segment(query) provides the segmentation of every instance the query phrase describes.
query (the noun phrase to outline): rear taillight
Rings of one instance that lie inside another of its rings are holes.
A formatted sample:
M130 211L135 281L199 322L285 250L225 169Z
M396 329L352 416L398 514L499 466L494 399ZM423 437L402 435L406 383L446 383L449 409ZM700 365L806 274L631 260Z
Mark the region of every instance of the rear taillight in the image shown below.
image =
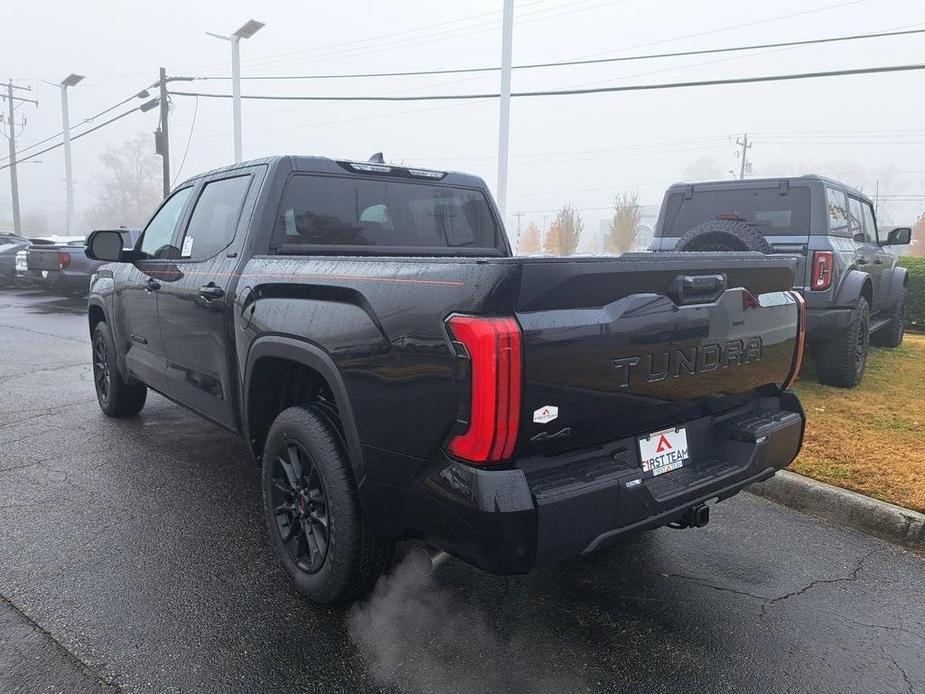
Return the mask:
M819 291L827 289L831 286L834 260L832 251L815 251L813 255L811 280L810 285L812 291Z
M801 370L806 340L806 307L804 297L798 292L795 291L790 293L796 299L798 310L798 329L795 353L793 358L791 371L782 386L783 389L790 389L796 381Z
M63 269L69 267L71 261L71 257L70 253L62 251L58 253L58 260L59 268Z
M515 319L453 315L447 322L453 338L465 348L464 358L469 359L470 387L468 428L451 439L448 449L453 456L475 463L485 463L505 460L512 455L518 432L521 402L521 377L522 359L521 330Z

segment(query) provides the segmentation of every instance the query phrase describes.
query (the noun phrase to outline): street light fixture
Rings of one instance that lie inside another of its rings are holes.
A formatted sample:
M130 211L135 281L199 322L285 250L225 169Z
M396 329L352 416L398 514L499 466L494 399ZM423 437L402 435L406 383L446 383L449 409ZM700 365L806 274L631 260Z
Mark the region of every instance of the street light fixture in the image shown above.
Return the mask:
M234 162L239 164L242 159L241 99L240 88L240 69L239 44L241 39L248 39L266 25L251 18L230 36L222 35L210 32L206 32L209 36L230 42L232 51L232 78L234 145Z
M74 87L85 78L81 75L71 73L59 85L61 92L64 155L65 163L66 191L66 228L68 237L73 235L74 202L70 146L68 96L67 91L68 87Z

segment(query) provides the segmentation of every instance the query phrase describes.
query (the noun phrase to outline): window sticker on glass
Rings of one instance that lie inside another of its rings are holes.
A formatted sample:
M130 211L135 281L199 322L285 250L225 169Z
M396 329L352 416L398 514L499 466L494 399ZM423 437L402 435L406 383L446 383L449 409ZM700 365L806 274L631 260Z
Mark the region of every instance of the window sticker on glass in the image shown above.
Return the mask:
M181 254L183 258L184 257L191 257L194 239L188 235L184 240Z

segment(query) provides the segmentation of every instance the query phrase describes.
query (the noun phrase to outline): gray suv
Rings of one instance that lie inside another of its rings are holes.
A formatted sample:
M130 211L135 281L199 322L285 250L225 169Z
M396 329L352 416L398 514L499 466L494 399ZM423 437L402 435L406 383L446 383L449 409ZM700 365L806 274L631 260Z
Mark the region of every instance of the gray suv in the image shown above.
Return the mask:
M902 227L878 230L874 207L868 196L841 183L820 176L810 175L801 177L674 184L664 196L650 251L753 251L794 256L798 260L795 285L805 299L807 311L807 340L815 356L818 381L831 386L852 387L860 383L865 369L869 343L894 348L902 343L906 301L907 270L897 266L897 254L892 247L909 244L912 230Z

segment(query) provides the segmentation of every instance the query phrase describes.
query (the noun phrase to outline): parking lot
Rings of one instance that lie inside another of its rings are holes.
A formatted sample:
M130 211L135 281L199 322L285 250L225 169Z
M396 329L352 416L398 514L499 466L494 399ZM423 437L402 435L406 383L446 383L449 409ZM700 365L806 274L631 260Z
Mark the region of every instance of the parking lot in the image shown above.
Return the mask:
M312 607L294 592L265 542L257 476L239 440L153 394L140 418L124 421L108 420L99 411L94 397L86 322L81 304L34 291L0 292L0 675L0 692L369 691L884 692L925 692L925 559L879 541L821 522L745 493L717 507L706 529L653 531L583 560L508 578L489 576L453 559L430 580L395 586L367 607L352 611Z

